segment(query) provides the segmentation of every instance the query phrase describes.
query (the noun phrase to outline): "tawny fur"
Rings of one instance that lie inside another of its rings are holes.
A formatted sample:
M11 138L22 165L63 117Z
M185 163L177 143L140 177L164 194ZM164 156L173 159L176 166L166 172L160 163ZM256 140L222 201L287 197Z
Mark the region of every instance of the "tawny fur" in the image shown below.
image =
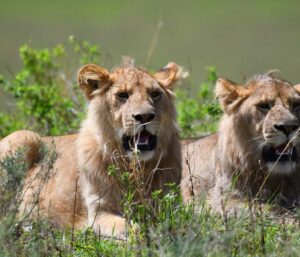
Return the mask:
M235 213L242 206L246 207L251 199L261 202L272 202L284 207L291 208L299 205L299 196L298 192L300 187L299 159L289 167L285 166L280 167L278 162L270 168L265 161L262 155L262 148L267 142L271 145L279 145L286 141L292 143L300 154L299 126L300 110L296 105L300 100L298 86L294 87L286 81L274 78L269 75L261 75L249 80L244 87L224 79L219 79L216 86L216 94L224 111L217 133L191 142L184 142L182 151L183 159L183 177L181 185L182 195L185 202L202 197L206 198L213 209L219 212ZM281 131L275 128L280 125L293 125L294 130L288 137ZM265 111L258 108L260 103L270 104L270 110Z
M108 175L108 166L115 165L118 172L130 171L135 154L126 152L123 148L120 133L132 134L142 124L136 124L132 117L137 113L146 113L150 111L155 113L155 118L144 126L157 136L157 146L151 155L145 154L134 168L138 169L146 185L144 195L149 197L154 190L162 189L163 193L168 192L165 184L172 182L179 186L181 177L181 151L176 122L176 113L171 93L172 87L175 82L186 75L174 62L170 64L160 71L152 75L141 69L135 68L132 61L117 68L111 73L103 68L92 64L83 66L78 73L78 81L81 88L89 102L89 106L87 116L81 127L79 134L56 137L50 137L42 138L33 132L25 131L16 132L0 141L0 153L2 158L13 152L18 148L26 146L27 160L30 167L24 189L24 196L19 215L24 215L31 211L31 216L40 215L47 217L54 224L60 227L70 227L81 228L89 226L93 226L95 232L103 235L124 238L126 233L126 222L124 218L121 204L127 184L122 187L116 177ZM53 167L51 176L44 184L38 176L46 166L41 165L43 160L39 153L40 145L45 145L50 149L54 147L58 155ZM128 92L128 101L119 100L117 96L119 92ZM153 100L150 93L155 90L161 93L160 99ZM37 204L33 201L35 194L40 191ZM34 205L34 211L31 210Z

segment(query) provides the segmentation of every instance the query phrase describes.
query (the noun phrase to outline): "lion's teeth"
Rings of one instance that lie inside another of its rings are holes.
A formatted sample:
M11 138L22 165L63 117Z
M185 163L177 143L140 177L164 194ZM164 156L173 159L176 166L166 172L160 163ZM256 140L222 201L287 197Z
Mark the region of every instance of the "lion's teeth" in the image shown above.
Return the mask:
M291 146L284 146L286 147L281 147L278 149L276 149L276 154L279 155L288 155L292 154L293 150L293 147Z

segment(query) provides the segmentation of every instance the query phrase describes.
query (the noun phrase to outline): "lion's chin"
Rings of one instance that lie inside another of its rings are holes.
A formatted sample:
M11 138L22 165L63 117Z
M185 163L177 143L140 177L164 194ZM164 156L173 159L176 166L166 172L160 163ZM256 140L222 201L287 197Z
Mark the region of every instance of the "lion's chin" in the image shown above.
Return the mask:
M152 160L155 155L155 151L137 152L139 153L135 154L131 151L129 151L128 150L127 155L130 159L136 158L136 157L141 161L142 161L146 162Z
M269 174L274 174L274 175L278 174L279 175L290 174L294 172L296 168L297 165L296 162L279 162L275 163L271 162L267 162L268 173L269 172L271 173Z

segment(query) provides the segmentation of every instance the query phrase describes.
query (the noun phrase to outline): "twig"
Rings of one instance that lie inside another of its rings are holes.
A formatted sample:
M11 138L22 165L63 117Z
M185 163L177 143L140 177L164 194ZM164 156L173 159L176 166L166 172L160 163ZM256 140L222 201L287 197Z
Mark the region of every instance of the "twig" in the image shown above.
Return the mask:
M70 251L72 252L74 244L74 236L75 222L76 208L77 198L78 182L78 177L76 178L75 189L74 203L73 214L72 229L71 238Z
M145 63L147 67L149 63L153 54L155 48L157 44L160 31L162 27L163 23L160 17L156 27L155 33L154 35L148 51L147 58Z

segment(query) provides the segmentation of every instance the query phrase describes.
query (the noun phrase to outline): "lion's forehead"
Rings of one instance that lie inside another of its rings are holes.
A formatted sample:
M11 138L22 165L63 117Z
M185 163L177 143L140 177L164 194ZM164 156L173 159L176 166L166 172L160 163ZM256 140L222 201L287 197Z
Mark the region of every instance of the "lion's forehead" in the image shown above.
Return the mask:
M134 68L135 69L120 69L114 72L113 76L114 80L114 86L117 87L122 87L126 89L134 87L150 87L154 86L158 84L156 80L148 73L145 71Z
M280 102L280 101L287 104L291 101L296 100L300 100L300 97L296 90L294 89L292 85L286 82L280 82L282 83L276 82L278 83L263 83L257 84L254 86L252 86L252 93L250 97L258 101L267 101Z

